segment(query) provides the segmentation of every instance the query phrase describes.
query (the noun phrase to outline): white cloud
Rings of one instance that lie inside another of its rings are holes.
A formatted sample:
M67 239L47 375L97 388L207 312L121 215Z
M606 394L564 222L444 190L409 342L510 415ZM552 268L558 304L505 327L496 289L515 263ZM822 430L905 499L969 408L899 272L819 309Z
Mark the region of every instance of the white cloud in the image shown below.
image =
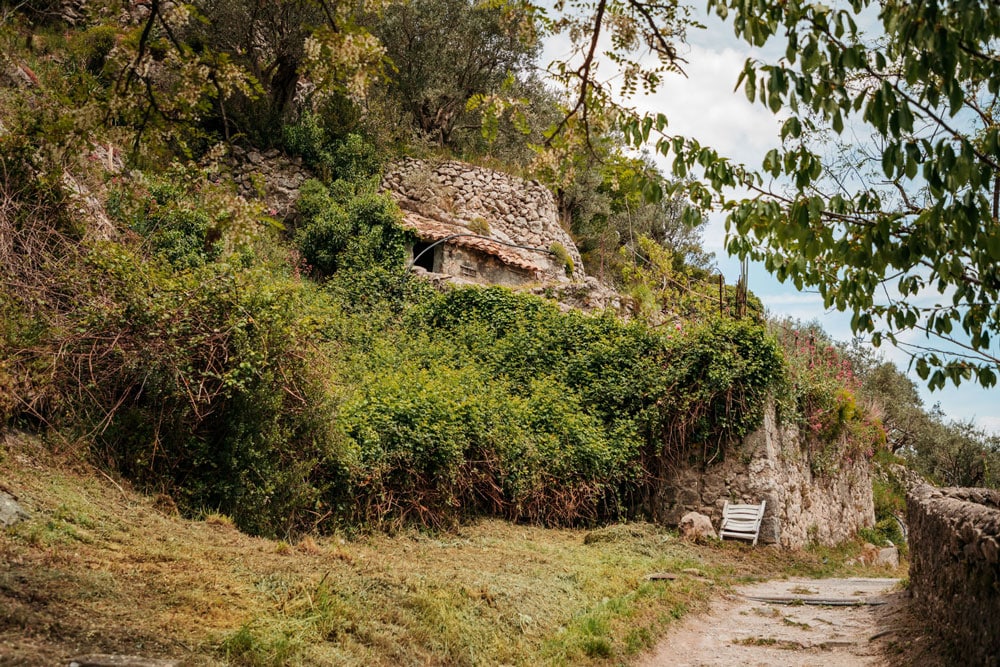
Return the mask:
M783 310L788 308L801 307L805 307L812 308L818 305L822 310L822 303L817 294L797 291L789 293L756 293L760 298L764 299L767 305L772 308L779 308Z
M1000 416L988 416L986 417L981 417L976 420L978 426L995 435L1000 435Z
M765 151L779 144L778 135L781 120L760 104L750 104L742 89L733 90L748 53L731 48L711 49L694 44L687 55L686 77L672 74L667 76L661 89L656 94L640 98L635 102L641 109L666 114L670 133L693 137L703 144L714 148L724 155L757 167Z

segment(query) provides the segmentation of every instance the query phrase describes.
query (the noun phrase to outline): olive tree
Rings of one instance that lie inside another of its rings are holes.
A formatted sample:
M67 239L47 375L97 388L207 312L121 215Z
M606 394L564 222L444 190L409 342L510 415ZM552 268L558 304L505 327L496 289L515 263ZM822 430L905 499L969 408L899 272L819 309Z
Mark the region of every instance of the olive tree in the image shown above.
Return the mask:
M370 28L384 46L390 63L386 84L389 94L424 135L440 145L452 145L457 127L468 125L478 133L480 129L476 114L467 114L467 105L474 96L497 92L505 86L515 88L515 79L526 80L537 51L533 19L522 5L504 2L489 3L472 0L412 0L389 5L383 15L370 21Z

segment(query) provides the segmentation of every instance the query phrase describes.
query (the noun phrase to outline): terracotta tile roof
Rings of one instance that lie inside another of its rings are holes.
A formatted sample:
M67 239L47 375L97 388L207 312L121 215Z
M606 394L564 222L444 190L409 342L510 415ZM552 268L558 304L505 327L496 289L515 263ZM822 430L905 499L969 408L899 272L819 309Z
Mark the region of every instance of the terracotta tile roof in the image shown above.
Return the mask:
M495 257L505 264L533 273L545 270L538 262L530 259L525 255L536 254L531 251L518 249L486 238L475 236L462 236L449 240L446 243L465 248L470 248ZM414 231L421 239L429 241L438 241L454 234L471 234L470 230L465 226L457 222L448 222L427 217L416 212L404 210L404 214L401 224L404 228Z

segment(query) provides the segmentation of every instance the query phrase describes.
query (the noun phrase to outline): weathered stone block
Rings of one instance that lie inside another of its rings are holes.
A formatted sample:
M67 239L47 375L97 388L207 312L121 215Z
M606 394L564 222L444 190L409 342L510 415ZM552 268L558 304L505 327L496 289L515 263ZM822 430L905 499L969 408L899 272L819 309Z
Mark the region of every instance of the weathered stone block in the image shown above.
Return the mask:
M4 492L0 491L0 526L7 527L15 524L21 521L29 519L30 515L18 504L14 497Z
M717 539L717 534L709 517L697 512L688 512L681 517L678 527L682 537L686 539L710 538Z

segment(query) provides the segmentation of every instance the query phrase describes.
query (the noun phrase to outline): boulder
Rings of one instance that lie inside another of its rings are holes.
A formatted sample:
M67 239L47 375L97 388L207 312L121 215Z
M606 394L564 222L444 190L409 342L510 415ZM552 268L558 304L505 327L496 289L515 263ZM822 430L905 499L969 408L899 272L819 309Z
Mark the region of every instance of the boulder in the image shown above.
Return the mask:
M897 548L894 544L887 547L879 549L875 561L875 565L895 568L899 566L899 553Z
M717 540L717 534L712 525L710 518L698 512L688 512L682 516L678 526L682 537L689 539L695 539L709 537Z
M4 492L0 491L0 526L7 527L30 518L30 516L16 501L14 497Z

